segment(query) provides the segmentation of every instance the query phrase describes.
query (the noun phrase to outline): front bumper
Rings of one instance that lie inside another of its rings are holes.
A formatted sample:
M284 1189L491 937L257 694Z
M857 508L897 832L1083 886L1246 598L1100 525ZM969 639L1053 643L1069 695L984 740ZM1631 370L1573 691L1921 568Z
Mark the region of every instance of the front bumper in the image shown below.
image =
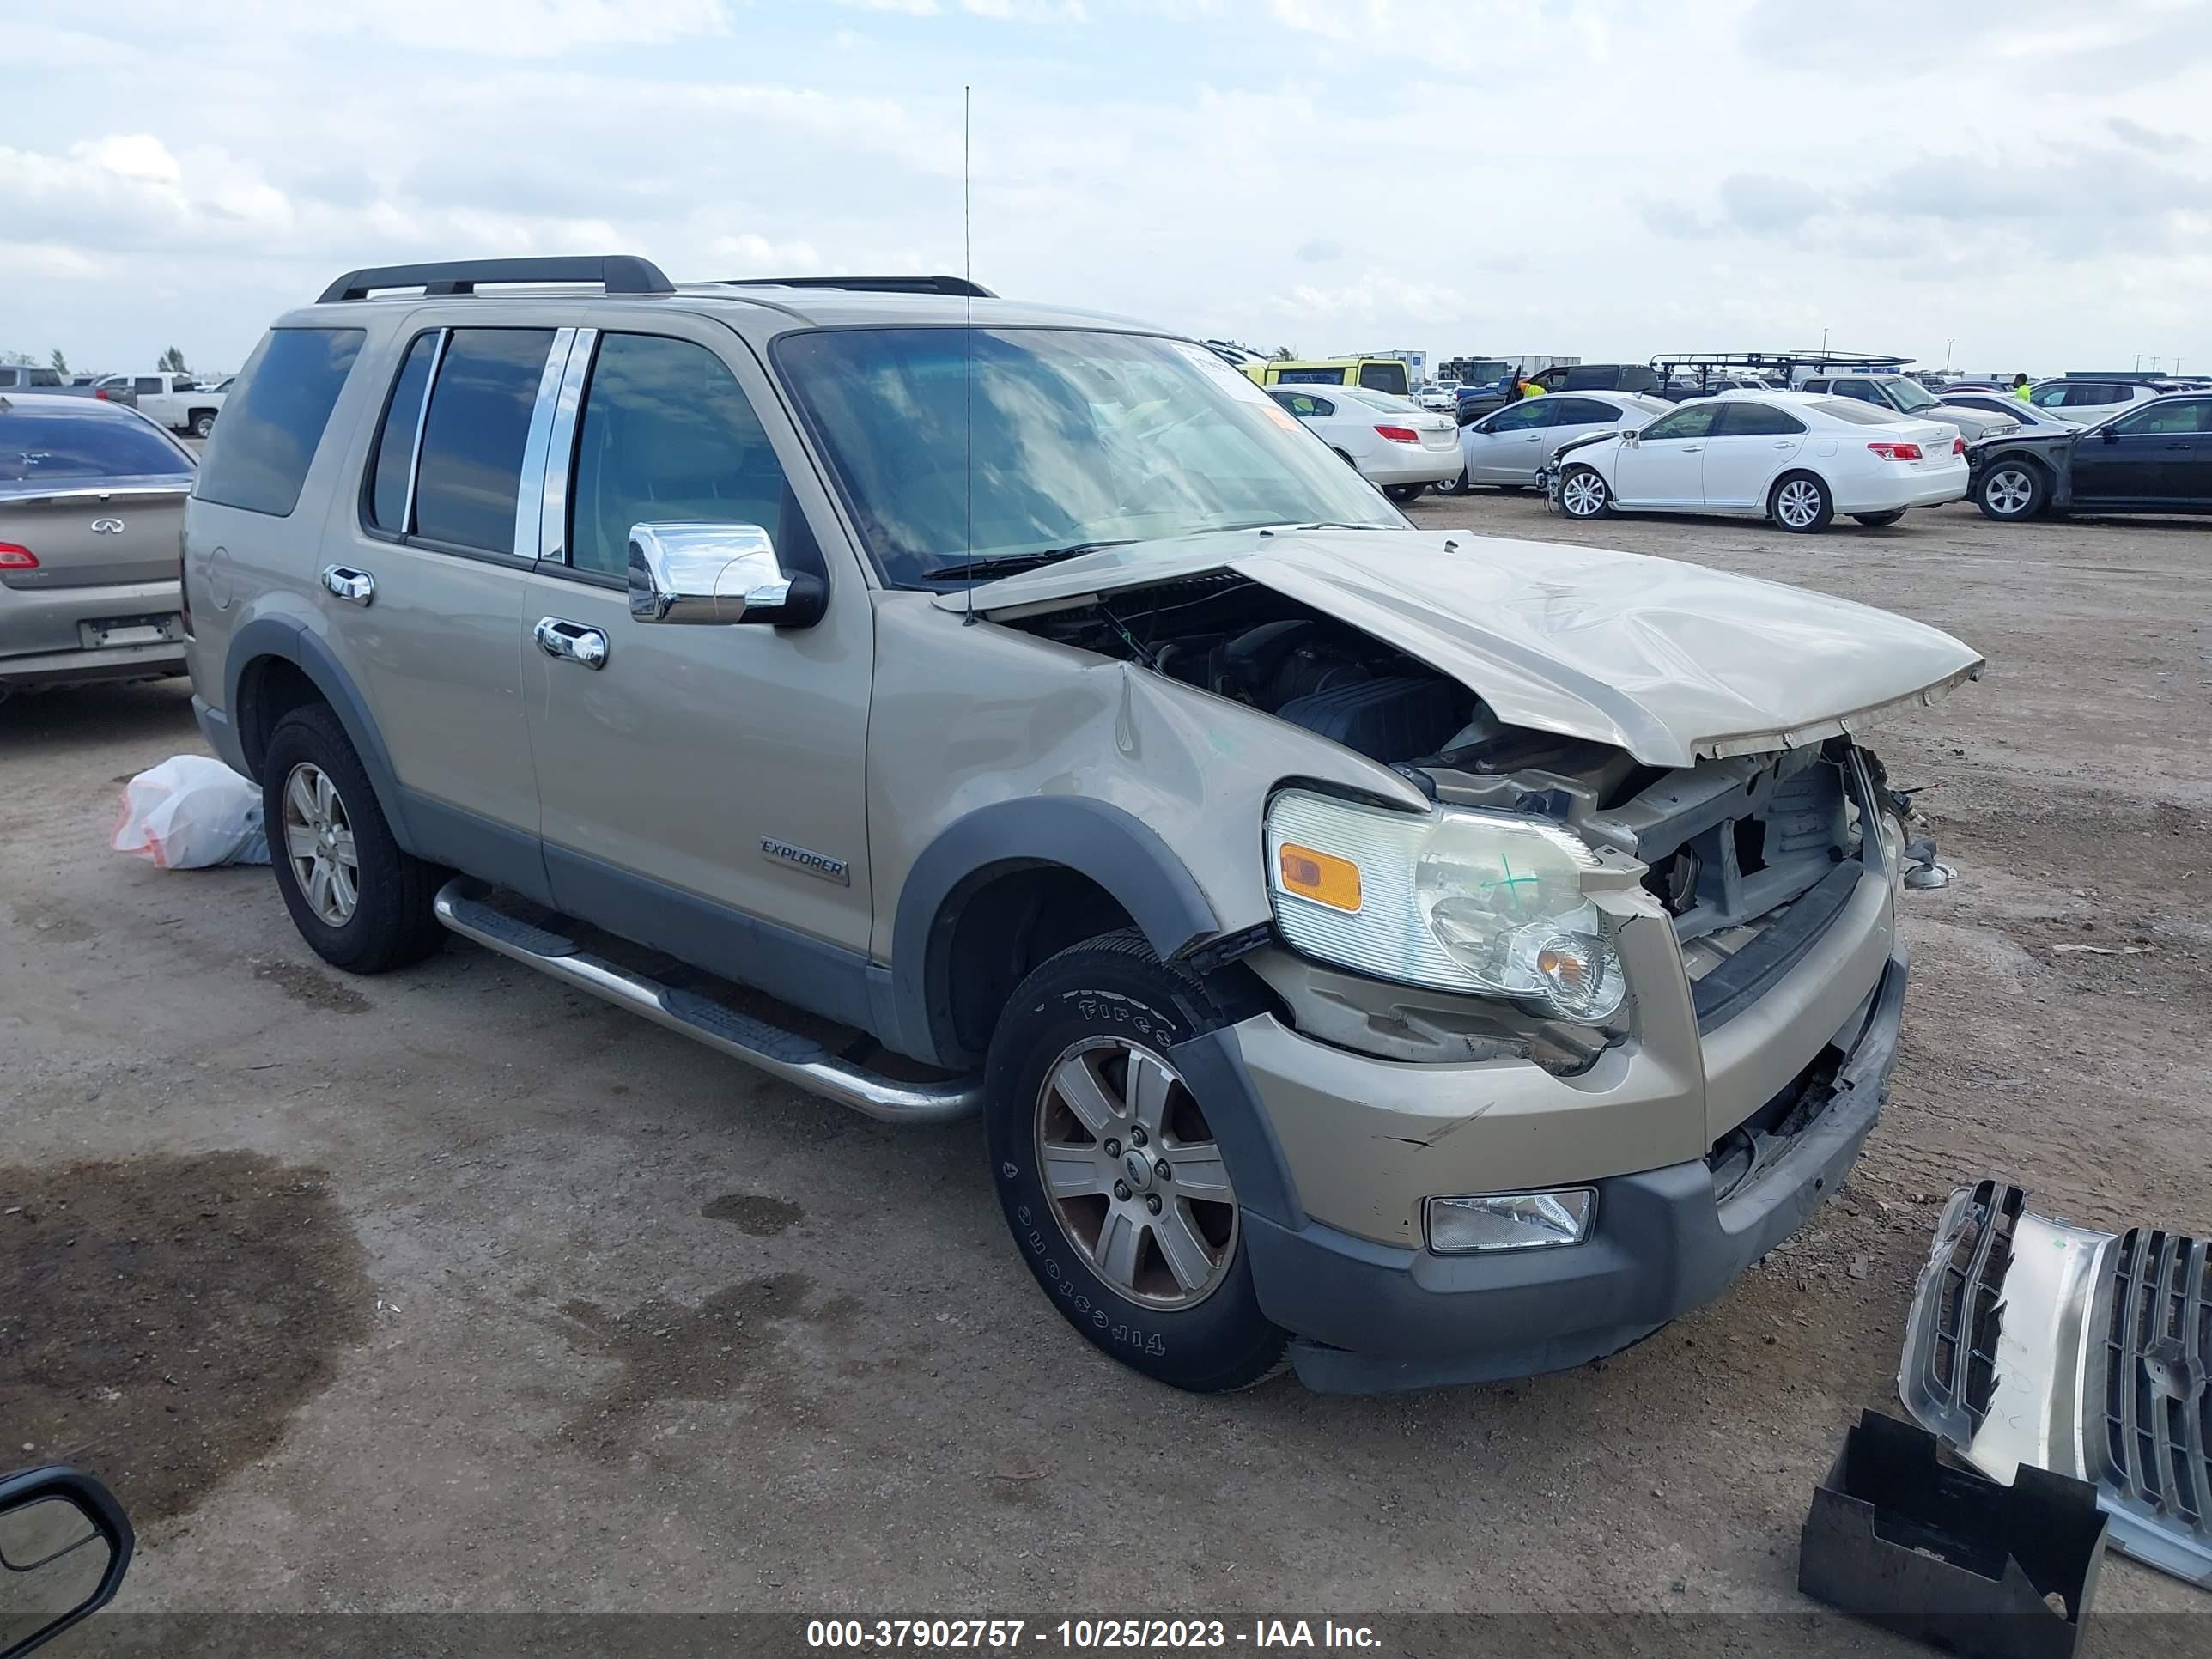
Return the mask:
M1256 1291L1267 1316L1294 1333L1293 1363L1308 1386L1328 1391L1367 1393L1508 1378L1569 1368L1617 1351L1720 1295L1741 1273L1790 1235L1845 1179L1878 1114L1894 1062L1908 968L1899 944L1867 1003L1832 1042L1844 1052L1819 1113L1723 1200L1702 1159L1595 1182L1599 1204L1592 1236L1580 1245L1492 1255L1446 1256L1366 1241L1310 1219L1294 1226L1249 1210L1243 1220Z

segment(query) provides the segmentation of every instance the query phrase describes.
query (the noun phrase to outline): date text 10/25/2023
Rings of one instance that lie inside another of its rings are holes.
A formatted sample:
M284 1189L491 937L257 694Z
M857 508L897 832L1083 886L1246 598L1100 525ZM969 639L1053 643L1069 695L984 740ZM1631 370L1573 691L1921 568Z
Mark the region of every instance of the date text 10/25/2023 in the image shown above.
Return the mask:
M1376 1650L1381 1640L1370 1626L1328 1620L1259 1619L1243 1622L1202 1619L1085 1619L1048 1620L1016 1619L810 1620L805 1632L808 1648L826 1650L919 1650L987 1653L1133 1651L1218 1649Z

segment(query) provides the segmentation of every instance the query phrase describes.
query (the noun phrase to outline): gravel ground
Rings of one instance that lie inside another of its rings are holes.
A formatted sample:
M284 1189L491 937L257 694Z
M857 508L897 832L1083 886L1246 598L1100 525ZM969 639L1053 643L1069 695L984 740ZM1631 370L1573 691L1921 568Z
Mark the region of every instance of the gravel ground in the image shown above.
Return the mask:
M2154 520L1998 527L1958 507L1807 539L1729 520L1614 520L1580 538L1796 582L1901 611L1957 633L1990 657L1988 677L1878 740L1894 782L1914 789L1960 881L1907 899L1916 970L1894 1097L1850 1188L1725 1298L1613 1361L1530 1382L1372 1401L1314 1397L1288 1380L1226 1400L1178 1397L1103 1362L1047 1309L1003 1235L975 1125L900 1131L842 1113L466 945L394 977L349 981L321 965L292 930L265 869L167 874L105 850L120 780L198 742L181 682L14 701L0 719L0 1446L72 1456L114 1481L147 1545L120 1605L150 1610L511 1609L1017 1612L1796 1611L1795 1543L1811 1489L1862 1407L1889 1407L1906 1299L1942 1194L1988 1170L2006 1171L2075 1219L2206 1228L2212 1042L2212 659L2204 526ZM1530 498L1489 495L1416 507L1423 525L1566 541L1570 528ZM2105 1610L2204 1609L2203 1594L2114 1559L2100 1591Z

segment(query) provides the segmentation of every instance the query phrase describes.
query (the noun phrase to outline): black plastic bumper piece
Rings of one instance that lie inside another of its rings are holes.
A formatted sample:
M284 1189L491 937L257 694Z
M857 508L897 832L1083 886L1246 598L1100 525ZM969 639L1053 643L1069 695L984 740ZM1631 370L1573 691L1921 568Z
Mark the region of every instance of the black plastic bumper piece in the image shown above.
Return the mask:
M1943 1467L1936 1435L1876 1412L1865 1411L1814 1499L1800 1539L1799 1589L1805 1595L1885 1628L1978 1659L2072 1659L2094 1599L2105 1550L2107 1522L2098 1507L2095 1489L2086 1482L2024 1465L2009 1487L1972 1470Z
M1248 1213L1244 1230L1260 1300L1268 1316L1296 1334L1291 1354L1300 1379L1316 1391L1370 1394L1508 1379L1571 1368L1626 1348L1675 1318L1718 1297L1744 1271L1794 1232L1844 1182L1877 1115L1894 1062L1908 969L1901 945L1879 982L1865 1021L1836 1074L1826 1108L1765 1165L1722 1199L1706 1163L1698 1160L1599 1182L1596 1231L1581 1245L1493 1255L1447 1255L1381 1245L1310 1222L1294 1227Z

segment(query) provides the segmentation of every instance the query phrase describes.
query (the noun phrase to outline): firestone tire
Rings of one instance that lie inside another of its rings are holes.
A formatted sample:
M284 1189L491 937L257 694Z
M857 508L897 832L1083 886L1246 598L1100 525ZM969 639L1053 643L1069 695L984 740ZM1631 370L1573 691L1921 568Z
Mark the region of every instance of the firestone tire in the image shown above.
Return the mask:
M1230 1172L1198 1101L1167 1059L1169 1050L1218 1018L1198 980L1159 961L1139 935L1123 932L1079 944L1047 960L1018 987L992 1040L985 1073L987 1129L994 1182L1017 1249L1050 1302L1087 1341L1133 1370L1179 1389L1206 1394L1251 1387L1282 1369L1289 1336L1260 1310Z
M347 972L378 975L420 960L440 949L445 935L432 910L433 896L448 872L404 853L392 836L357 755L333 711L319 702L295 708L277 721L261 765L264 825L280 895L302 938L323 959ZM350 880L302 872L301 865L346 867L349 854Z

